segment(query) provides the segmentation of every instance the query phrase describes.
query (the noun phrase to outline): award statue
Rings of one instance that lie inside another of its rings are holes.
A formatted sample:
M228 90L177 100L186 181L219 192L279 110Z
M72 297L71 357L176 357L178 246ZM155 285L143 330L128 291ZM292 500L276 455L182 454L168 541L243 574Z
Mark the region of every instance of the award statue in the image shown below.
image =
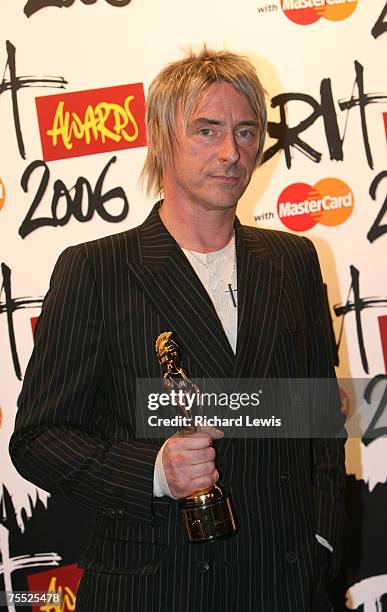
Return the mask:
M189 543L203 543L210 542L236 534L237 528L230 497L224 491L220 485L217 483L206 489L193 491L189 496L178 501L181 518L186 537ZM164 385L169 390L183 390L178 406L188 425L184 430L193 433L198 430L194 425L193 413L186 404L183 398L185 394L199 394L199 388L188 378L187 374L179 364L180 358L178 345L173 336L173 332L168 331L159 335L156 341L156 351L160 364L167 367L163 377Z

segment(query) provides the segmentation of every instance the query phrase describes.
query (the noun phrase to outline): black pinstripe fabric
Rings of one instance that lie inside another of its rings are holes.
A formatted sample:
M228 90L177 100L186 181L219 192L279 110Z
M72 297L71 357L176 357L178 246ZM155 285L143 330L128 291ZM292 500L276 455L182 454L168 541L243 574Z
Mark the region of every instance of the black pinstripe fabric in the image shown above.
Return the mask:
M331 610L324 585L325 571L333 567L340 548L343 519L344 462L342 440L224 440L217 444L217 459L224 486L232 493L240 531L233 539L208 545L188 545L184 540L175 501L165 498L153 499L153 464L162 441L135 440L135 378L161 377L153 343L161 331L173 329L179 337L184 367L192 377L239 378L333 376L325 303L316 252L309 241L285 233L249 228L236 224L238 275L238 346L234 356L211 301L189 263L161 223L156 207L143 225L133 230L67 249L58 260L37 326L35 348L25 376L10 452L15 465L23 476L54 494L63 495L95 510L96 518L88 547L79 564L86 570L78 591L77 608L80 612L172 612L215 611L314 612ZM314 532L326 538L336 550L334 557L315 541ZM337 429L342 428L339 401L335 398L330 409L337 417Z

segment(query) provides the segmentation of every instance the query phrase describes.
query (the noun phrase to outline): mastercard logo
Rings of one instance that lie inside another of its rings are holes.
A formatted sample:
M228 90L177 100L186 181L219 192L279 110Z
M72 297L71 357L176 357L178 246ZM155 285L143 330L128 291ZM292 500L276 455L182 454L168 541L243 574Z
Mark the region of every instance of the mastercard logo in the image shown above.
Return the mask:
M3 182L0 177L0 211L4 205L6 196L5 187Z
M338 179L328 178L320 181L313 186L303 183L295 183L284 189L280 195L277 204L277 212L282 223L289 229L293 231L306 231L312 228L318 223L327 226L335 226L343 223L351 216L354 206L354 198L353 193L346 183Z
M322 17L332 21L339 21L347 18L357 9L358 0L281 0L281 6L284 13L291 21L300 25L309 25L316 22Z

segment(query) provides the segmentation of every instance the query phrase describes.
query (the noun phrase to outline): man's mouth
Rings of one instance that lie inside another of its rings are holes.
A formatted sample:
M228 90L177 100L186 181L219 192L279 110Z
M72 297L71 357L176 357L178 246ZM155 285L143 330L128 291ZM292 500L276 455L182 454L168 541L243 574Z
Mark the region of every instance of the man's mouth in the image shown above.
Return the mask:
M233 184L239 181L240 177L239 176L229 175L213 175L210 177L219 182L227 184Z

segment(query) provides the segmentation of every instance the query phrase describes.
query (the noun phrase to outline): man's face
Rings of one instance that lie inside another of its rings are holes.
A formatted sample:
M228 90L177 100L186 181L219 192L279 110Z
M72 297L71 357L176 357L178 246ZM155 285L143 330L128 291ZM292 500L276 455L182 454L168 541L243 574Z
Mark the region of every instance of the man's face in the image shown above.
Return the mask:
M166 197L172 195L175 200L210 210L220 210L234 207L244 192L250 180L254 168L258 144L258 120L245 95L239 92L230 83L220 82L212 85L198 102L191 113L185 130L180 106L178 103L175 115L176 121L175 129L176 141L173 146L173 165L164 170L164 179Z

